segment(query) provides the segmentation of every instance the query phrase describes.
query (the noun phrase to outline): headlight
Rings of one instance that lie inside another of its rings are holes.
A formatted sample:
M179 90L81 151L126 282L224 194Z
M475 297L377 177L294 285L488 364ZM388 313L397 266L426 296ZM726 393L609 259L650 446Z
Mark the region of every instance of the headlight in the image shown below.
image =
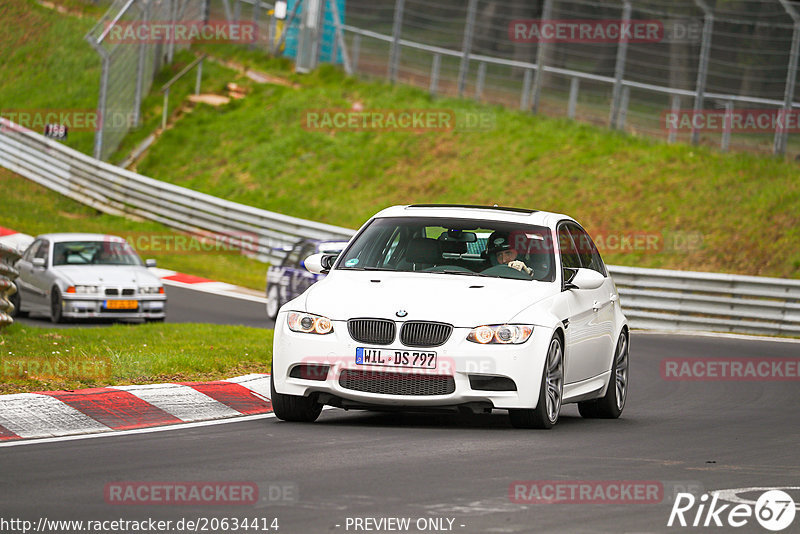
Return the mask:
M527 325L513 325L503 324L501 325L485 325L473 328L467 336L467 340L473 342L481 344L521 344L528 340L532 333L534 327Z
M331 321L326 317L306 313L294 312L288 313L288 325L291 330L297 332L317 334L327 334L333 331L333 327Z
M68 288L67 291L68 293L85 294L95 294L99 292L99 287L90 285L74 285L74 291L70 291L73 287Z
M143 294L154 294L163 293L163 287L159 286L152 286L150 287L141 287L140 289L140 293Z

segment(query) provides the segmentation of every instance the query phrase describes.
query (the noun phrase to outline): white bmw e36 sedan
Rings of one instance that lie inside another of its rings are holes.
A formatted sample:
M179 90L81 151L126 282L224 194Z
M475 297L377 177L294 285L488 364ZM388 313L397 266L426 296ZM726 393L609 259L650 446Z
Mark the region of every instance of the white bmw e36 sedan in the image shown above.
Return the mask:
M515 208L455 205L408 205L387 208L370 218L339 255L315 254L303 262L310 271L329 273L326 278L280 308L275 328L272 375L272 402L276 417L289 421L315 421L324 404L346 409L421 411L470 411L483 414L496 409L508 410L512 426L524 428L550 428L557 423L562 403L576 403L583 418L618 418L628 395L629 331L614 284L591 238L575 220L562 214Z

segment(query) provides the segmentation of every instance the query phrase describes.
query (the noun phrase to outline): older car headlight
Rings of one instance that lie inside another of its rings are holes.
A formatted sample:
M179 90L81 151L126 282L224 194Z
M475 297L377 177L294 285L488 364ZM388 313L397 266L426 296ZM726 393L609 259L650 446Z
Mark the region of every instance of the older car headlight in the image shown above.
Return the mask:
M145 287L141 287L140 289L140 293L143 294L154 294L163 293L163 286L149 286Z
M99 292L99 287L92 285L74 285L76 286L71 286L67 288L66 293L84 294L95 294Z
M503 324L501 325L485 325L473 328L467 336L467 340L473 342L481 344L521 344L528 340L532 333L533 327L529 325L515 325Z
M326 317L305 313L293 312L288 313L288 325L291 330L297 332L316 334L327 334L333 331L333 326L331 321Z

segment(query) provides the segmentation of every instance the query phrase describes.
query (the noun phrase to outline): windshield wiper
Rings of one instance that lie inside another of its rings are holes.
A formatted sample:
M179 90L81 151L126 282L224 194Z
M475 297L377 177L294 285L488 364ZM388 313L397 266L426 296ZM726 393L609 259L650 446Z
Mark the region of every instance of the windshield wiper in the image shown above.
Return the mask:
M344 270L359 271L387 271L396 272L396 269L389 268L383 267L341 267L340 269Z
M471 271L449 270L442 270L440 271L428 271L426 272L439 273L447 274L464 275L470 276L489 277L493 277L491 276L476 272Z

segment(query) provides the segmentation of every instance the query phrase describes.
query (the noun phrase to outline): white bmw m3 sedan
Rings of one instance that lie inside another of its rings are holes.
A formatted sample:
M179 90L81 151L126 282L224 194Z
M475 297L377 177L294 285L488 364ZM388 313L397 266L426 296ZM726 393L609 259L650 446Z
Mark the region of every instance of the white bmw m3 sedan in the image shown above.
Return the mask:
M289 421L315 421L324 404L346 409L418 411L471 411L478 414L507 409L512 425L523 428L550 428L557 423L563 403L576 403L583 418L618 418L625 406L629 375L629 330L619 302L617 290L591 238L575 220L565 215L525 209L458 205L412 205L387 208L369 219L339 255L316 254L304 260L307 270L328 273L326 278L280 308L275 327L272 378L272 402L276 417Z

